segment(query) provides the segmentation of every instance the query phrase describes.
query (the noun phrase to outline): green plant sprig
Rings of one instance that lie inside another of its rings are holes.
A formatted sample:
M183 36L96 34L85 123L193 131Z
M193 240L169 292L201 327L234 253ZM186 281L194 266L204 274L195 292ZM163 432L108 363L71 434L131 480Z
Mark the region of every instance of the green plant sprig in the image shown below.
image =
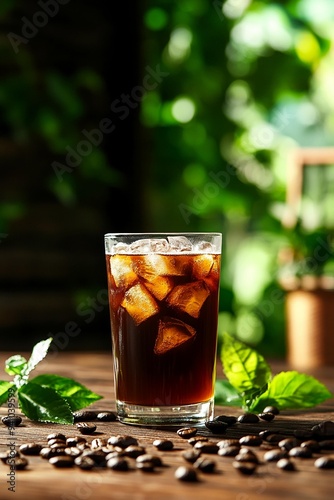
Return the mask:
M102 398L103 397L91 391L83 385L70 378L49 374L43 374L30 379L30 374L36 367L46 356L53 338L51 337L38 343L34 346L29 360L18 354L7 359L5 363L5 371L10 375L14 376L12 382L4 381L0 381L0 406L8 401L10 397L17 396L20 408L23 414L32 420L44 422L67 424L73 424L74 420L73 412L83 408Z
M217 380L215 390L215 403L224 406L235 406L243 408L245 411L260 412L268 405L275 405L279 410L309 408L314 407L333 396L326 386L312 376L294 371L283 371L273 376L270 367L261 354L254 349L237 340L227 333L224 333L222 346L220 355L224 373L228 380Z

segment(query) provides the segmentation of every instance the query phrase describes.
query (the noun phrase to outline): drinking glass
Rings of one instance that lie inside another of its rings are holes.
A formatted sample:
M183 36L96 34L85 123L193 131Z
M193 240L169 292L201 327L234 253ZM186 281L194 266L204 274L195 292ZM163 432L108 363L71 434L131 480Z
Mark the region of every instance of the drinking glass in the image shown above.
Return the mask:
M150 426L163 426L191 424L202 424L213 418L217 347L217 332L220 268L222 237L221 233L202 232L198 233L109 233L104 236L111 326L115 390L118 419L123 423Z

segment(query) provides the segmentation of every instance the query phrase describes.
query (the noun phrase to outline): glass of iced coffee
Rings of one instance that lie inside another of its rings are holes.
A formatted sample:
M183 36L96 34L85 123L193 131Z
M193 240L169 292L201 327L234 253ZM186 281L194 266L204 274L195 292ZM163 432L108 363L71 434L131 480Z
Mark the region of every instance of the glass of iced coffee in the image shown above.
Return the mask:
M151 426L202 424L213 417L214 391L216 372L217 328L222 234L209 233L124 233L106 234L104 238L108 281L116 403L118 418L123 423Z

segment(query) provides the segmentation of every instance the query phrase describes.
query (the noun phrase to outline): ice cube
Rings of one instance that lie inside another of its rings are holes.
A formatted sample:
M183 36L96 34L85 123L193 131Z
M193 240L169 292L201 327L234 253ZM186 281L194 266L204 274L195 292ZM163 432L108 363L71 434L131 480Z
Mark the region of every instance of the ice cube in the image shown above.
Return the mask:
M151 281L157 276L181 276L185 275L186 271L186 266L173 256L170 256L158 254L149 254L144 256L137 261L135 270L138 275L147 280Z
M212 243L205 241L201 241L195 245L195 251L197 251L201 253L213 253L215 249L215 247Z
M170 236L167 238L170 245L170 247L171 251L179 253L190 252L192 251L193 247L191 242L187 237L183 236Z
M172 289L173 287L173 281L171 278L162 276L157 276L152 279L153 280L147 281L146 280L145 285L148 290L154 295L154 297L161 301L165 298Z
M166 316L161 320L159 322L159 326L158 333L155 344L154 349L154 353L158 355L164 354L169 351L178 347L183 344L192 340L196 334L196 330L191 326L178 319Z
M117 287L120 287L126 289L133 285L138 279L138 275L134 272L131 257L127 255L115 255L110 257L110 271L113 278Z
M151 239L150 244L150 248L152 252L159 253L165 253L169 251L169 245L166 239Z
M175 309L185 312L191 316L195 318L199 318L200 311L205 301L210 293L209 289L203 281L197 281L190 283L176 286L170 293L167 297L166 300L169 306L173 307Z
M128 244L120 242L119 242L112 246L112 253L113 255L121 253L123 254L125 253L129 253L129 251L130 249Z
M202 255L195 256L193 260L193 276L198 279L202 279L207 276L208 276L213 265L214 261L213 255L201 254Z
M159 308L154 298L142 283L138 283L126 291L124 298L121 304L127 311L134 320L137 325L141 323L159 312Z

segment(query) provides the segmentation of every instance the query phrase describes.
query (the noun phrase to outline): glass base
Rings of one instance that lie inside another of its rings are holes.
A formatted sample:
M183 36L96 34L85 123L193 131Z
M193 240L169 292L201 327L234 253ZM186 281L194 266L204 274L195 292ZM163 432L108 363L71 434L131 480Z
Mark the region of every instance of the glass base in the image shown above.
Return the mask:
M116 401L117 414L120 422L140 426L153 426L158 427L192 425L202 425L208 420L213 419L214 405L213 398L205 402L186 405L174 406L163 406L155 407L136 405L125 403L120 401Z

